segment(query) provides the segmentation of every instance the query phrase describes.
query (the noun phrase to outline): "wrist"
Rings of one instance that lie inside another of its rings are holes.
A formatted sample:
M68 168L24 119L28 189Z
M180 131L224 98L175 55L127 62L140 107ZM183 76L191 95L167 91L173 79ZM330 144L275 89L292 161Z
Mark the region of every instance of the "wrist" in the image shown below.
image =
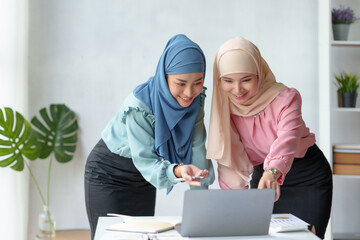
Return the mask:
M267 169L263 172L268 172L272 174L274 175L272 176L274 176L276 180L281 176L281 172L278 170L274 168L269 168L271 169Z
M177 165L176 165L173 170L175 176L180 178L181 176L182 178L182 175L180 171L181 166L185 165L183 164L185 163L181 163Z

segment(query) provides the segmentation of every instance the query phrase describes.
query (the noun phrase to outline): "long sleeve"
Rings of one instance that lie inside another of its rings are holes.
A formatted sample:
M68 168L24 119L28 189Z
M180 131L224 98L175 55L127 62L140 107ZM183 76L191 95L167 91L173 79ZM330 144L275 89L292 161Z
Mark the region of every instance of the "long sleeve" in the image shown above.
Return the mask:
M131 152L131 156L135 166L140 172L145 179L158 189L165 188L170 188L176 183L172 180L175 178L173 171L175 164L172 164L168 161L157 155L153 149L154 143L154 129L151 122L145 117L143 112L139 110L131 110L126 115L126 127L129 145Z
M212 184L215 178L214 169L212 163L210 159L206 159L206 149L205 145L206 139L206 130L205 128L203 118L204 120L204 106L200 107L199 111L194 127L193 132L192 149L191 164L195 165L201 169L208 169L209 171L209 177L206 179L202 180L202 186L198 187L195 187L191 186L192 189L204 188L208 188L208 186Z
M170 189L178 182L174 182L175 174L174 176L173 169L176 164L172 164L166 159L164 159L156 153L154 149L155 123L156 119L149 108L144 103L137 99L131 93L125 101L123 105L116 115L109 123L102 133L102 137L106 144L112 152L132 159L136 167L140 172L144 178L154 186L159 189L164 188ZM195 165L202 169L209 169L210 177L202 181L203 185L199 188L205 188L214 181L214 172L211 160L205 160L205 151L206 132L203 120L204 118L204 109L203 102L205 94L202 97L201 105L193 128L192 153L190 163Z
M277 121L277 137L273 143L271 144L270 151L266 157L264 163L264 169L272 168L276 168L280 170L283 174L279 180L281 184L284 180L285 176L290 169L294 158L298 151L300 139L301 139L305 130L305 126L304 122L302 118L301 107L302 104L300 95L297 91L297 94L293 94L291 98L287 98L288 104L284 105L283 106L279 113ZM282 101L281 96L277 101Z
M261 112L251 117L243 117L232 115L232 118L240 134L240 138L253 165L264 163L264 169L272 168L276 168L282 172L282 176L278 180L282 184L287 174L291 167L294 158L300 158L304 156L308 148L315 143L315 136L306 126L303 120L301 110L301 95L296 89L290 88L283 91Z
M145 117L142 111L133 109L133 110L128 112L126 116L126 127L128 138L129 146L131 150L131 156L136 167L147 181L157 188L159 189L164 188L170 189L177 183L173 181L176 177L173 172L173 169L176 164L172 164L167 160L156 154L157 153L153 150L154 142L154 130L152 121L151 121ZM193 188L207 188L214 180L214 172L211 160L205 160L206 149L205 148L206 132L203 120L204 114L203 106L201 107L194 126L192 153L190 164L197 166L201 169L208 169L210 177L202 181L202 186L198 187L190 187Z

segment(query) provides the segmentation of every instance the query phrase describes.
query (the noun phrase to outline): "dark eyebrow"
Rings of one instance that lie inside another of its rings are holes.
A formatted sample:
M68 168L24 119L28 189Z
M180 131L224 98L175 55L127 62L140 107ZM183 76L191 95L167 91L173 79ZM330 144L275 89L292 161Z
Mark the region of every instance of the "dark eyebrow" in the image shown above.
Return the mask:
M188 82L188 80L186 80L177 78L175 79L181 82ZM203 77L199 77L201 78L195 80L195 82L200 81L204 78Z

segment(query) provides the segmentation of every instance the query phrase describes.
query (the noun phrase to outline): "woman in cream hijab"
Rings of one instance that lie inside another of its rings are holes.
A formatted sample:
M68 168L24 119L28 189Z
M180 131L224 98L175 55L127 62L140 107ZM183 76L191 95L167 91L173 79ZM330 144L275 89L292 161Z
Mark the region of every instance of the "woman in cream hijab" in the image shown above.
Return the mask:
M302 118L300 93L295 88L289 88L278 82L256 46L245 38L237 37L224 43L217 52L213 68L213 91L207 153L207 158L216 160L218 164L219 184L222 189L234 189L253 188L272 188L276 190L274 213L291 213L315 227L316 233L322 239L324 235L330 214L332 195L332 172L327 160L315 143L315 136L306 126Z

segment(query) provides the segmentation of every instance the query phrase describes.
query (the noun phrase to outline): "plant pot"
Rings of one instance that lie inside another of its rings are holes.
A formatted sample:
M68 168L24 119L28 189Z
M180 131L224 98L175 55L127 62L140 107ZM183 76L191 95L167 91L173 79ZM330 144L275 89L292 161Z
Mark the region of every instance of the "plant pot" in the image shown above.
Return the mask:
M356 105L357 95L359 94L355 93L341 93L342 107L350 107L354 108Z
M39 227L39 231L36 237L38 237L35 239L51 239L55 237L55 218L51 213L48 207L49 206L43 206L43 212L39 214L39 223L38 221Z
M333 34L334 40L341 40L346 41L348 39L348 35L350 26L350 24L332 24Z

